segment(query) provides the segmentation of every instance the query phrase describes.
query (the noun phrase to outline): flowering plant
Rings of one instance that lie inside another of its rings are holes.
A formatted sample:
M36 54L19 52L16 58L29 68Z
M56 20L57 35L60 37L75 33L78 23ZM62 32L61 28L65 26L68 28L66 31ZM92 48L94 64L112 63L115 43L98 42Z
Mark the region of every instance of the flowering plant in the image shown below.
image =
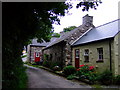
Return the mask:
M85 65L83 64L78 66L81 67L78 69L75 70L79 71L80 69L81 68L86 67L86 69L90 70L91 71L95 69L95 67L93 66L88 66L87 64Z

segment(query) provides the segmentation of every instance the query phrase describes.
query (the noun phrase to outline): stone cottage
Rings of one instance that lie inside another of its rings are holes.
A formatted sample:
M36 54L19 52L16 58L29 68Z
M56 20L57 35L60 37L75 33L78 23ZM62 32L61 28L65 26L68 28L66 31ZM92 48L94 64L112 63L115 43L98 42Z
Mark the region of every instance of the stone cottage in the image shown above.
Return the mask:
M42 62L43 60L43 56L42 49L44 49L48 44L56 39L56 37L52 37L50 41L51 42L47 42L43 41L42 43L37 42L37 39L33 39L31 45L30 43L27 47L27 60L32 63L33 62Z
M107 69L107 70L111 70L114 74L118 75L119 74L120 76L120 19L113 21L97 27L92 29L90 29L76 40L76 41L73 42L72 47L72 65L76 67L77 67L81 64L86 64L95 66L98 72L101 72Z
M72 65L71 60L72 62L72 54L71 45L77 38L78 40L78 37L82 35L88 30L94 27L93 22L93 16L89 16L88 14L83 17L83 21L82 25L81 25L78 27L69 32L61 32L60 38L59 38L52 42L47 45L46 48L43 49L43 53L48 55L48 59L52 61L57 61L62 63L64 67L65 66L68 65Z

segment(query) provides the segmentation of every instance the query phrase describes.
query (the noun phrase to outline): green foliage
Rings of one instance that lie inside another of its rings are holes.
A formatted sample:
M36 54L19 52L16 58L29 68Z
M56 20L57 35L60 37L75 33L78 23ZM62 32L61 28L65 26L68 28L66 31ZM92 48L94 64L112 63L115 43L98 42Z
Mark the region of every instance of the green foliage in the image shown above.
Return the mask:
M49 61L45 60L42 65L51 69L55 70L55 66L59 66L60 67L56 70L61 70L62 68L62 62L58 61Z
M76 78L76 76L72 74L67 77L68 80L72 80L72 79Z
M2 68L3 73L2 78L3 88L15 88L24 87L20 85L23 83L24 84L21 80L25 80L25 78L23 75L25 72L21 58L22 52L23 47L29 44L31 39L36 38L38 38L38 41L42 42L42 40L49 41L51 37L52 29L52 25L55 21L58 25L60 22L60 21L58 18L58 16L63 16L65 15L65 11L69 9L69 5L67 3L67 5L63 2L48 2L32 3L28 2L24 3L8 3L6 2L2 4L2 9L3 19L2 17L3 23L2 21L3 26L3 30L2 34L3 38L3 48L2 46L3 54Z
M22 55L21 58L27 57L27 55Z
M100 84L103 84L108 85L112 83L113 76L111 71L107 70L106 70L100 74L99 75L97 78L98 81L102 83Z
M3 88L8 88L9 86L9 90L11 87L12 89L15 88L27 88L27 74L25 73L26 67L23 67L22 63L20 61L21 59L20 58L18 59L16 59L16 63L18 65L13 65L13 67L9 67L9 66L11 65L7 64L5 65L9 65L8 67L10 68L7 68L7 70L3 70L3 76L2 74L3 81L2 82ZM18 60L18 63L17 61Z
M116 75L118 76L115 76L114 80L114 84L119 85L120 85L120 75Z
M71 26L63 29L64 32L68 32L76 28L76 26Z
M89 0L85 0L85 2L82 2L82 1L77 4L76 8L82 7L83 6L82 12L83 11L88 11L90 9L88 8L95 9L96 11L97 8L96 7L103 2L100 1L102 0L95 0L97 1L92 0L94 1ZM99 4L98 5L98 3L99 3Z
M50 66L50 62L46 60L44 60L42 65L49 68Z
M43 54L44 60L48 60L49 56L48 54L44 54L44 56Z
M76 72L76 68L72 66L67 66L63 68L63 73L68 76L69 75L74 74Z
M53 32L52 37L60 37L60 34L56 33L54 33Z
M80 80L88 79L91 84L92 84L96 81L97 77L97 75L94 68L92 68L93 66L84 65L80 65L80 67L81 68L77 69L76 76L78 76Z

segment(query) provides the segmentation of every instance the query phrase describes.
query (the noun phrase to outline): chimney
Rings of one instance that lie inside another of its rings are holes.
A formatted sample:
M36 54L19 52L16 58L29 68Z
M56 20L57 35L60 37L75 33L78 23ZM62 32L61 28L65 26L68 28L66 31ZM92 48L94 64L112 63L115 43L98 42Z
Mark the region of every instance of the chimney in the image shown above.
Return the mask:
M83 25L88 25L86 26L93 25L93 16L89 16L87 13L83 18Z

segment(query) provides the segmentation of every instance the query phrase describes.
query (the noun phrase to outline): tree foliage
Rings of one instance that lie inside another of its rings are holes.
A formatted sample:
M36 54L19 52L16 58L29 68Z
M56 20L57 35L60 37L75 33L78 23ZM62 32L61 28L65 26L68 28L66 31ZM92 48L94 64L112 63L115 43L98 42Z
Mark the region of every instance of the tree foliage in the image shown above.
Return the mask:
M83 0L83 3L82 1L77 4L76 7L76 8L83 7L82 10L83 11L88 11L91 7L91 9L95 9L96 10L98 5L102 3L101 0Z
M54 33L53 32L52 37L60 37L60 34L58 33Z
M25 3L19 2L21 3L9 3L5 2L1 5L3 5L2 9L3 13L2 12L3 20L3 33L2 31L3 37L3 45L2 49L3 53L3 61L2 70L3 68L2 82L3 88L17 88L21 87L20 85L23 78L22 76L21 78L23 71L23 64L21 58L22 50L23 46L27 45L29 41L29 39L33 39L35 37L39 39L38 41L43 41L41 40L49 41L50 33L51 33L52 25L54 22L58 22L59 25L60 21L58 17L60 14L60 16L64 16L66 11L67 10L69 9L69 5L62 2L51 3L43 2L37 3L39 2L33 3Z
M68 32L76 28L76 26L70 26L68 27L63 29L64 32Z

